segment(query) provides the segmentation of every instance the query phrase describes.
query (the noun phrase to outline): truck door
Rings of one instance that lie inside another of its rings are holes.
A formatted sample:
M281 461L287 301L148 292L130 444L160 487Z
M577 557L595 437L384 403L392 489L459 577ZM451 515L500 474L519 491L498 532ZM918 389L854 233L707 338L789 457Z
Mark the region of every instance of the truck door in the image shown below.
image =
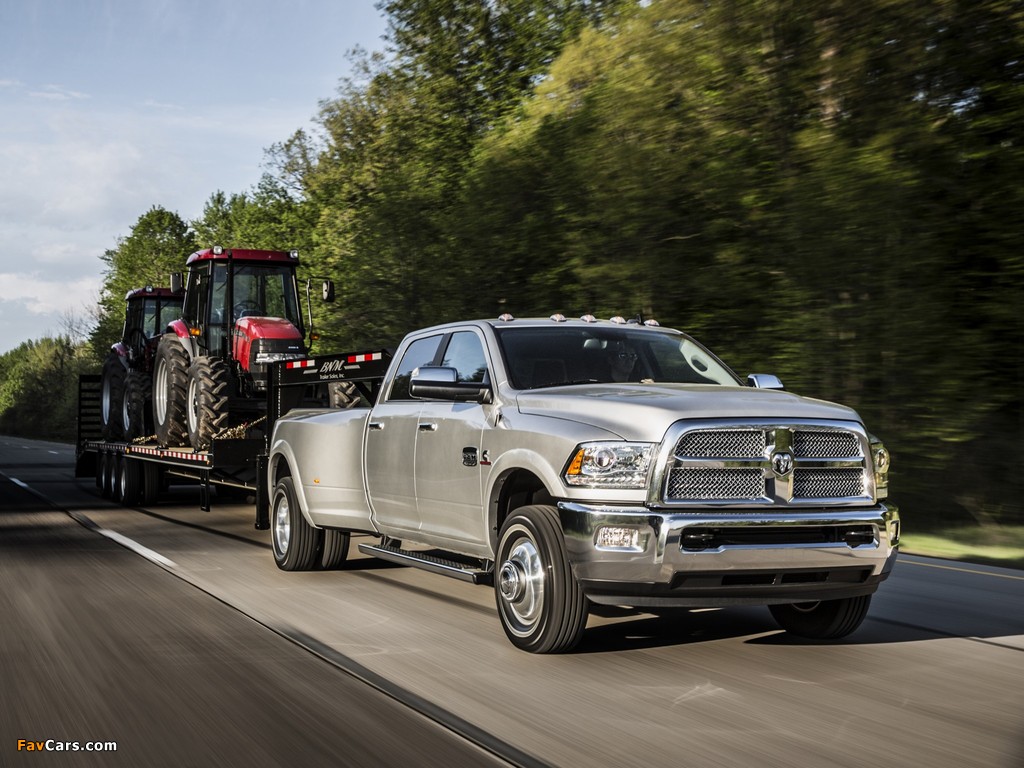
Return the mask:
M387 532L399 534L403 531L416 531L420 527L416 499L415 472L415 451L419 413L423 401L412 399L409 393L409 381L413 370L434 360L443 336L438 334L413 341L404 352L393 381L371 412L366 433L365 474L369 496L372 501L375 523Z
M471 544L484 544L488 541L486 515L483 509L481 463L486 461L482 445L488 407L477 403L429 401L422 401L417 428L415 457L417 484L416 490L421 527L432 534ZM439 364L457 369L459 381L484 382L489 381L488 364L481 338L472 330L452 333Z

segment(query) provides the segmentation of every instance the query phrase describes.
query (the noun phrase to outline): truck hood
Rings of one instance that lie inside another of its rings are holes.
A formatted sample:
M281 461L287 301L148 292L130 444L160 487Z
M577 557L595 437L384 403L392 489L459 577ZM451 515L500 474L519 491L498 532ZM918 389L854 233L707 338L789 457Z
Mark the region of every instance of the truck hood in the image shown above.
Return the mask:
M861 421L855 411L845 406L795 395L784 391L713 385L667 384L586 384L520 392L517 396L518 409L525 414L556 417L596 426L630 440L660 442L671 423L685 419L747 418L770 421L808 419Z

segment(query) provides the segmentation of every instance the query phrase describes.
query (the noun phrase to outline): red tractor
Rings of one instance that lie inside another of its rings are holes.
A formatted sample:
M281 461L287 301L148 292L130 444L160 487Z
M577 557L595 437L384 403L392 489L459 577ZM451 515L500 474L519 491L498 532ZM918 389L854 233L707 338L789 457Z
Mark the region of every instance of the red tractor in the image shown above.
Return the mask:
M181 315L182 298L166 288L147 287L129 291L126 295L125 322L121 340L112 346L103 365L101 392L101 423L103 436L110 440L130 440L151 433L150 406L151 383L154 359L160 334L171 319Z
M169 323L157 348L153 379L153 416L158 443L163 447L191 444L196 451L209 449L212 440L229 428L255 419L265 405L268 363L305 357L308 352L296 278L298 252L214 248L194 252L187 260L188 271L184 287L184 302L180 317ZM322 295L327 302L333 299L333 284L325 280ZM181 290L182 275L171 275L172 290ZM309 301L309 282L305 287Z

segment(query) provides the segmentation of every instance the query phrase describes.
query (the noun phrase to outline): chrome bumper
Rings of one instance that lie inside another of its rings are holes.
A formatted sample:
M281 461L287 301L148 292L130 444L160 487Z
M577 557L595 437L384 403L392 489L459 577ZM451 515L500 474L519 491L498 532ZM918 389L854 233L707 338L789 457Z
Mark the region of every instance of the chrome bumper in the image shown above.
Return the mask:
M589 599L596 603L637 606L711 606L782 603L840 598L872 593L888 575L895 562L900 526L898 508L884 502L868 508L802 509L798 511L744 512L692 511L684 514L638 506L617 506L559 502L558 507L568 555L576 577Z

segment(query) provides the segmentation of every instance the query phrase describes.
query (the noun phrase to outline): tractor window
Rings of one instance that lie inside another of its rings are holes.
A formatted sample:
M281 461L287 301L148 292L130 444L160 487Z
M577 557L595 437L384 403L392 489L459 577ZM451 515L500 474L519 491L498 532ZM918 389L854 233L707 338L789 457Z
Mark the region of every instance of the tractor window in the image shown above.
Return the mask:
M287 267L272 266L236 265L233 291L234 315L235 319L248 316L261 316L282 318L286 319L298 328L303 328L299 311L297 291L292 270Z

